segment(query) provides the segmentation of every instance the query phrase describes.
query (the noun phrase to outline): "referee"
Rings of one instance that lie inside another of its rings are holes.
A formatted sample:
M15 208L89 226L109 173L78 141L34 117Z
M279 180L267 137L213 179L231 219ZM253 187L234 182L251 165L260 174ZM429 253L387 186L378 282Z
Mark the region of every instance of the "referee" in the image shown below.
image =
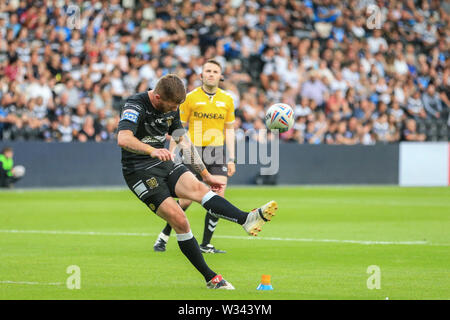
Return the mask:
M227 179L235 173L235 134L233 125L235 120L234 109L234 102L230 94L219 88L219 84L222 79L222 67L216 60L210 59L203 64L201 76L202 86L198 87L187 94L185 102L180 105L180 118L184 127L188 127L190 138L210 173L219 181L224 184L224 188L216 193L224 198ZM199 247L203 253L225 253L225 251L216 249L210 242L218 222L218 218L206 212L204 227L203 240ZM168 223L158 237L154 245L154 251L165 251L172 227ZM182 209L186 210L193 201L180 198L179 203ZM194 170L188 165L189 169L195 174ZM201 181L201 176L197 176Z

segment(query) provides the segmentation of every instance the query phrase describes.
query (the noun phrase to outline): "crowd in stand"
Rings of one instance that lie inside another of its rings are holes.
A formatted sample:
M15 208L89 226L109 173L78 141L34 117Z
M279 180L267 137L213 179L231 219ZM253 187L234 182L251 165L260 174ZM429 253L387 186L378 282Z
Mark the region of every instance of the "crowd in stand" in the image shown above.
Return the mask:
M58 141L111 141L115 139L120 109L126 97L154 86L159 77L171 72L180 75L189 91L201 84L199 74L204 61L213 57L223 65L225 80L221 86L233 95L235 103L237 138L266 139L257 133L265 128L263 120L265 110L274 102L283 102L293 106L296 118L294 128L280 135L284 141L312 144L370 144L402 141L449 140L449 102L450 66L449 60L450 24L450 1L424 0L420 1L320 0L251 0L140 1L134 0L87 1L79 0L7 0L0 2L0 140L11 141L29 140Z

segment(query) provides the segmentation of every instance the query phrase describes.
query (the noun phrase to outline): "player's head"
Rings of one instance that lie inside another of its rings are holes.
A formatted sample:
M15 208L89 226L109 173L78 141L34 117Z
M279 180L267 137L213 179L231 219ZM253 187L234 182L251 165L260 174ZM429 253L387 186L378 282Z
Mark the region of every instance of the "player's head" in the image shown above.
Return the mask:
M218 87L220 82L222 79L222 68L220 64L220 63L213 59L209 59L203 64L202 69L201 77L202 81L203 84L212 87Z
M7 147L3 148L3 149L1 153L7 158L12 158L13 156L13 149L10 147Z
M155 101L155 107L162 112L166 113L172 111L176 111L181 103L183 103L186 97L186 92L185 87L181 79L177 75L169 74L164 76L158 81L154 90L153 90Z

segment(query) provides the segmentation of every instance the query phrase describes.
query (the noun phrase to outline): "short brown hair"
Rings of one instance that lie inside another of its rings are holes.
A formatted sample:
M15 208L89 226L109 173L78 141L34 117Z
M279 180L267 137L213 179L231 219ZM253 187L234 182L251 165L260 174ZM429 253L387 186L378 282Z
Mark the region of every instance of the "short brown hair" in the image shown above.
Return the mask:
M203 67L207 64L209 63L217 65L220 69L222 72L222 67L220 63L217 60L213 59L208 59L203 65Z
M11 152L13 151L12 147L7 146L2 149L1 154L5 154L7 152Z
M158 81L154 90L156 94L159 94L162 100L168 101L180 104L185 101L186 95L186 90L184 85L181 79L177 75L173 74L167 74Z

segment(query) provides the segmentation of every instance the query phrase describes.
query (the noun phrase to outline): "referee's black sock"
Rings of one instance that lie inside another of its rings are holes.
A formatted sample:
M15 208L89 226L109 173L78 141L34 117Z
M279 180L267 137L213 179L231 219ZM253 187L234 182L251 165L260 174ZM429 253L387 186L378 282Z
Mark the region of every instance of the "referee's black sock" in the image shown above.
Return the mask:
M163 234L167 236L171 236L170 235L172 229L169 223L168 222L162 231Z
M226 219L230 221L235 222L242 225L246 222L248 213L241 210L236 207L224 198L219 196L210 190L203 198L201 202L202 206L215 216L217 217Z
M205 217L205 221L203 237L202 246L205 246L209 244L211 240L212 236L214 232L219 219L220 218L215 217L208 212L207 212Z
M177 238L178 242L180 248L183 253L200 273L204 276L206 282L210 281L217 274L209 268L205 261L203 256L201 252L197 241L193 235L191 231L187 233L183 234L177 234Z

